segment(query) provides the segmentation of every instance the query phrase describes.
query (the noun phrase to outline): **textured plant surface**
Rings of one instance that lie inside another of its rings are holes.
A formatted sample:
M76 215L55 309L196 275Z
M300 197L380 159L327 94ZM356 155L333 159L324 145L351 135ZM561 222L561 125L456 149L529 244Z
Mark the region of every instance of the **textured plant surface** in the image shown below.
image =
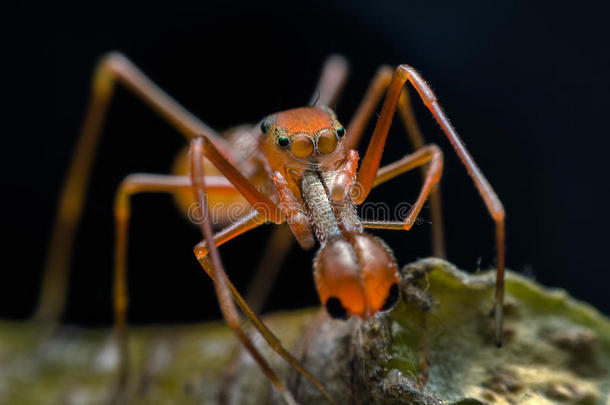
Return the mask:
M610 404L610 322L588 305L573 300L563 291L545 289L518 275L509 274L507 280L505 343L500 350L493 345L492 331L493 274L467 275L442 260L424 259L403 268L403 300L391 314L379 316L365 324L355 319L346 322L330 320L325 315L313 310L276 314L266 318L269 326L308 368L318 376L340 404L471 404L484 403L507 404ZM230 331L221 322L201 325L133 328L130 333L131 363L129 382L124 402L134 404L216 404L221 391L229 404L282 403L249 356L240 349ZM106 402L113 391L119 355L109 330L87 330L65 327L53 331L31 324L0 322L0 404L94 404ZM288 384L301 404L323 404L320 394L268 349L262 338L253 333L254 340Z

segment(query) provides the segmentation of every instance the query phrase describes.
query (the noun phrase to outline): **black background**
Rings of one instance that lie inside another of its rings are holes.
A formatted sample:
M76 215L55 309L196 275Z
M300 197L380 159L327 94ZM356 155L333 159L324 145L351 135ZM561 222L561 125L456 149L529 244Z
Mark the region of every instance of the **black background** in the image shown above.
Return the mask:
M504 204L507 214L507 263L510 268L533 277L547 285L560 287L610 314L608 250L608 107L610 60L608 42L608 9L599 2L532 4L528 2L394 2L343 1L290 3L226 2L201 1L191 5L175 1L165 4L102 2L82 6L18 4L5 11L2 27L2 91L3 199L7 204L3 211L3 263L1 277L0 316L25 320L34 308L58 190L66 170L86 104L91 72L96 60L108 50L122 50L156 82L210 125L220 130L242 122L254 122L272 112L305 104L309 99L323 60L332 52L343 53L351 61L351 75L337 111L346 124L379 64L409 63L433 86L442 105ZM183 141L179 135L124 89L119 89L111 106L76 247L66 321L90 326L111 323L112 202L117 184L129 172L167 173ZM135 196L130 249L130 319L136 323L195 321L220 317L211 284L193 257L192 248L200 239L199 231L182 218L167 195ZM420 105L416 110L426 138L444 148L446 164L442 182L449 258L464 269L488 268L494 264L493 222L455 153L427 112ZM311 273L312 253L294 249L277 283L266 310L318 305ZM230 275L243 291L272 226L265 226L241 237L220 249ZM376 232L394 248L400 265L430 254L428 226L424 224L407 233ZM421 181L417 171L373 192L370 199L394 204L414 199ZM390 162L410 150L397 125L389 139L383 162Z

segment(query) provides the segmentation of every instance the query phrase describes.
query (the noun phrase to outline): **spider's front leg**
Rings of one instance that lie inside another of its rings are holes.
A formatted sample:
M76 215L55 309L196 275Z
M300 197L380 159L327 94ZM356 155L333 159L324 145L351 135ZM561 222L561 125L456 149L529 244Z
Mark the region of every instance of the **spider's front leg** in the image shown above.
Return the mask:
M87 189L108 109L113 98L115 86L118 82L139 98L162 117L188 140L203 133L227 156L230 145L216 132L188 111L152 81L125 56L117 52L113 52L104 56L98 63L93 74L90 99L77 142L60 195L44 266L44 272L38 304L33 319L46 323L57 324L64 310L66 301L70 264L76 231L82 216Z
M288 404L296 404L294 398L254 345L249 336L243 331L239 314L237 310L236 304L261 334L273 350L277 353L316 387L332 405L336 403L321 383L301 365L299 361L290 354L275 335L250 308L246 302L230 281L224 269L217 247L218 235L213 237L211 225L208 220L205 178L203 168L203 156L207 157L259 211L259 221L281 218L280 208L265 197L269 203L264 203L261 195L254 199L248 198L248 191L260 194L246 178L240 178L239 172L215 150L214 146L203 138L195 138L191 143L190 157L191 163L191 179L196 201L200 211L200 225L204 239L195 249L195 254L202 267L214 282L218 301L223 317L242 343ZM229 240L249 229L236 228L227 230L222 239Z
M382 66L378 70L371 82L356 112L349 123L346 148L351 149L356 148L360 141L366 127L376 111L376 108L392 81L393 69L388 66ZM436 183L430 192L428 199L430 208L432 252L435 257L446 258L442 209L440 187L440 183ZM407 89L403 87L396 106L411 146L417 151L425 146L425 142L418 125L411 102L411 98ZM426 166L421 166L422 179L426 181L428 170Z
M117 388L114 395L117 397L123 394L127 385L129 368L129 355L127 339L127 315L128 299L127 276L127 260L129 225L131 214L131 195L143 193L167 193L174 194L187 191L193 188L189 176L158 175L152 174L131 174L123 180L117 191L114 204L115 232L113 295L115 330L120 356ZM235 189L227 179L221 176L208 176L206 180L208 185L208 192L222 194Z
M495 336L498 347L502 345L503 323L504 277L505 254L504 250L505 230L505 214L503 206L490 184L476 164L440 106L434 93L424 80L411 66L401 65L396 68L393 76L378 120L360 168L357 179L361 192L354 201L358 204L363 202L374 185L388 133L400 96L407 82L411 83L448 138L474 182L489 211L496 224L497 269L496 278L495 313Z
M413 169L429 163L429 167L424 178L424 183L416 200L405 219L400 221L363 221L363 225L367 228L404 230L410 230L415 223L424 203L440 180L443 167L443 154L436 144L429 144L395 162L381 168L378 171L373 184L374 187ZM360 188L353 195L357 198L359 193L364 192Z

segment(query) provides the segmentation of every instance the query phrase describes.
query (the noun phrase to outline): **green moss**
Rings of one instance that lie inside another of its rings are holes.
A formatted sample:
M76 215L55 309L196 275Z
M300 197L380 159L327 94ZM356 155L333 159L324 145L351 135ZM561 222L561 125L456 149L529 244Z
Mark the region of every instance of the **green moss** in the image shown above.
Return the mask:
M493 274L469 275L458 271L446 262L434 259L426 259L408 267L405 271L427 271L427 276L418 282L419 287L425 289L435 302L430 310L426 311L407 299L393 315L396 325L391 348L392 358L388 365L412 377L421 375L423 369L419 354L424 350L428 352L429 372L425 390L442 400L462 404L466 397L484 402L529 404L538 403L592 403L607 404L610 400L610 322L593 308L572 299L563 291L545 289L525 278L509 272L506 284L506 300L505 345L499 350L492 343Z

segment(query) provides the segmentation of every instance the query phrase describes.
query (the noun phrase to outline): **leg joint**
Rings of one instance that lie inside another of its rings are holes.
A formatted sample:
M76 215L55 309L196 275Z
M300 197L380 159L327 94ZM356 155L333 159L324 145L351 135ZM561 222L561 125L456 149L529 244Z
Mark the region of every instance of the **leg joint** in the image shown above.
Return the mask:
M398 74L405 80L410 81L423 100L426 105L436 102L437 100L435 95L429 86L425 81L415 69L408 65L399 65L396 69L396 74Z
M109 72L115 73L119 70L126 65L131 65L127 57L121 53L116 51L112 51L102 56L98 63L98 70L105 70Z
M503 225L505 221L505 212L504 208L502 204L498 199L494 203L494 208L493 217L495 221L498 225Z
M437 145L433 143L432 143L425 146L429 148L433 157L433 159L438 159L442 161L443 161L444 157L444 155L442 149Z
M388 85L391 79L394 70L391 66L387 65L383 65L378 68L378 69L376 73L378 80L385 82L386 87Z
M116 52L110 52L102 57L97 64L95 70L93 77L93 84L94 92L99 95L108 96L112 93L115 78L117 74L125 64L129 64L128 59L120 53Z
M195 246L193 250L195 255L198 260L200 260L204 259L207 255L209 250L208 247L207 241L203 240Z

